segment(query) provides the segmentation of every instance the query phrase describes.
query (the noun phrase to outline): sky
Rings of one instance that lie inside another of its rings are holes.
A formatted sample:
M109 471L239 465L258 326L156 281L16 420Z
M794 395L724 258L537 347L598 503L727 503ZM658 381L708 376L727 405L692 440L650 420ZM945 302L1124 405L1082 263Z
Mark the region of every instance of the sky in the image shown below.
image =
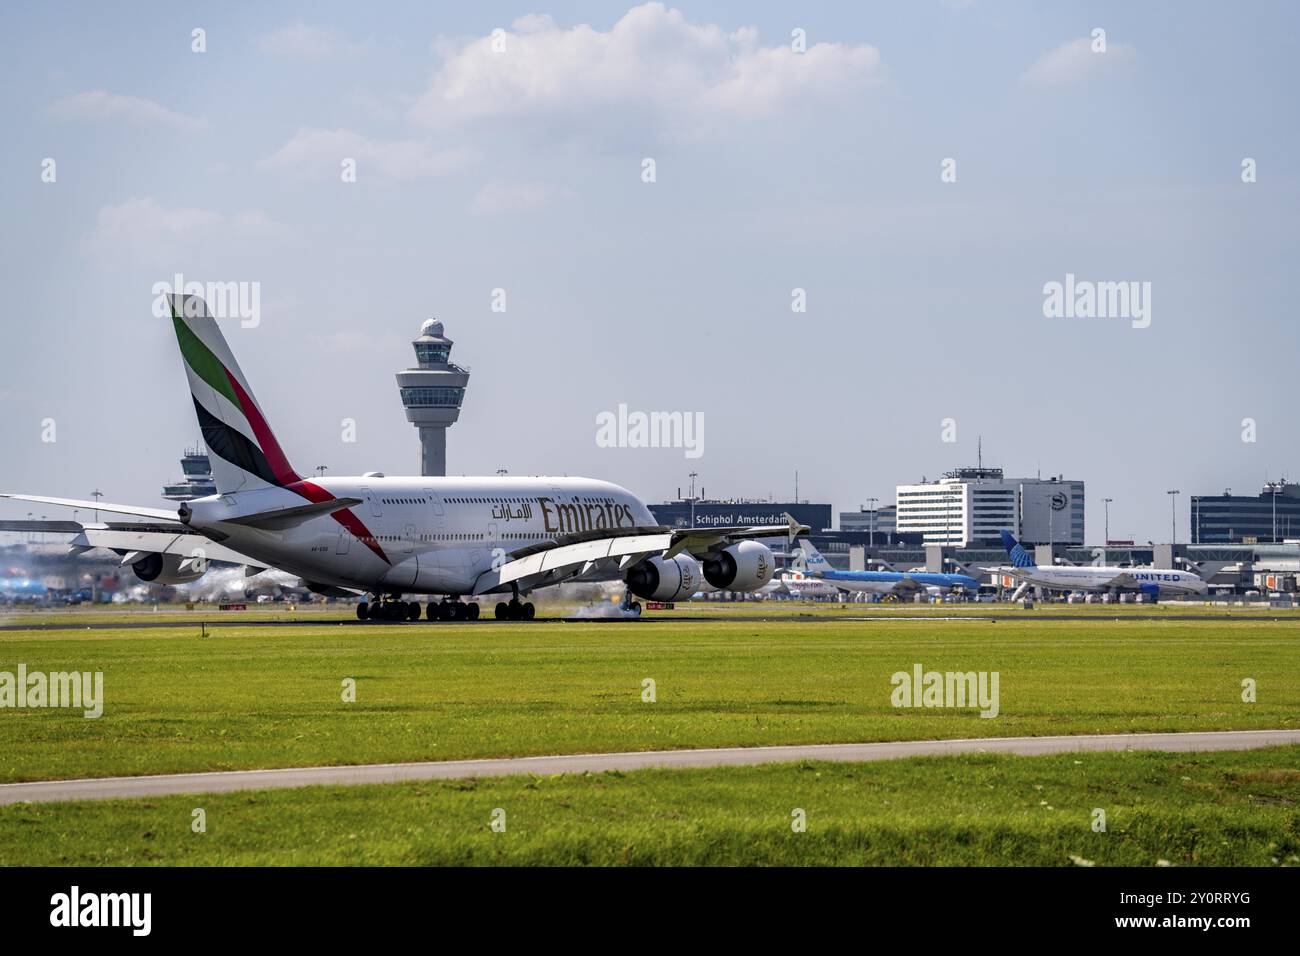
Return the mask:
M1060 474L1087 482L1088 542L1101 540L1102 498L1111 497L1110 537L1167 541L1172 487L1183 541L1190 494L1255 493L1268 477L1300 476L1300 419L1291 408L1300 333L1296 320L1300 8L1293 4L944 2L614 4L610 3L5 4L0 12L1 262L8 303L0 320L0 490L154 505L199 433L172 331L151 310L159 281L234 282L258 291L258 316L221 325L286 453L300 472L416 474L419 443L401 408L393 373L414 362L410 342L425 319L438 317L472 375L462 417L447 436L450 474L579 474L613 481L654 503L697 480L709 497L794 495L846 510L977 458L1017 475ZM598 418L618 410L678 412L704 424L695 448L611 447L598 439ZM1048 287L1075 282L1136 283L1129 312L1103 316L1047 314Z

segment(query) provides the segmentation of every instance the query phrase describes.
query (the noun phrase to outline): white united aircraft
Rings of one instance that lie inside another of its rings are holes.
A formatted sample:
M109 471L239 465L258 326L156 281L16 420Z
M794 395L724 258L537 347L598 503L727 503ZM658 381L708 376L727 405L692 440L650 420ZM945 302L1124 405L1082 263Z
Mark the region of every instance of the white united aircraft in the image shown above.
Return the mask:
M200 578L211 560L246 565L249 575L269 567L293 573L318 594L368 594L356 608L359 619L416 620L421 604L402 600L403 595L439 595L444 600L427 604L428 619L476 620L479 604L459 599L510 593L495 609L497 619L532 619L535 607L518 599L532 590L570 580L624 580L631 594L654 601L685 600L702 588L702 580L720 590L755 591L769 584L775 568L773 552L758 539L786 535L790 542L809 529L790 518L788 525L674 530L658 526L644 503L624 487L595 479L559 477L386 477L379 473L305 480L290 465L216 323L199 296L170 296L171 314L203 437L210 451L217 494L182 504L178 511L17 494L2 497L131 516L144 523L85 524L70 544L77 554L100 546L118 552L142 580L176 585Z
M1004 530L1001 534L1002 542L1012 560L1012 566L984 569L1029 585L1054 590L1104 592L1138 591L1157 599L1161 596L1182 596L1208 593L1207 582L1192 572L1142 567L1121 567L1088 565L1040 567L1010 533Z

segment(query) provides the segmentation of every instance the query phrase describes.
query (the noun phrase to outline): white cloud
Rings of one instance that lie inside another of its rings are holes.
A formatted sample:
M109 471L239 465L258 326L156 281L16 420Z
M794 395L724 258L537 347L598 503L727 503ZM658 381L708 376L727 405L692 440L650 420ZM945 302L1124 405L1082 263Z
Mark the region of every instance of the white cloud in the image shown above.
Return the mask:
M470 205L470 211L476 215L491 216L530 212L546 206L557 193L556 187L543 183L514 183L497 181L487 183L478 190Z
M1123 67L1131 63L1137 57L1135 48L1127 44L1108 42L1105 52L1093 52L1091 38L1080 37L1063 44L1045 54L1032 64L1025 74L1023 79L1032 84L1046 86L1061 86Z
M206 126L206 121L175 112L152 100L137 97L112 94L102 90L96 90L70 95L52 105L49 110L56 118L70 120L123 121L136 125L162 125L185 130L196 130Z
M304 23L298 22L261 37L258 42L259 51L269 55L316 59L358 55L364 51L364 45L350 41L333 31Z
M447 174L463 166L470 158L464 150L456 149L439 150L424 142L404 140L371 140L353 131L344 129L328 130L302 128L283 146L261 163L269 167L301 170L313 178L340 176L344 158L356 159L358 181L372 174L394 180L410 180Z
M814 99L841 98L883 79L884 67L876 47L826 42L812 43L803 54L793 52L788 39L773 47L760 47L754 27L727 32L717 25L689 23L681 12L656 2L633 8L606 33L584 24L563 30L548 16L532 15L516 20L502 38L504 51L495 51L493 36L478 38L457 47L441 44L446 59L412 109L413 120L435 126L482 118L541 113L555 115L601 107L637 107L707 123L728 115L763 116Z
M94 227L84 241L85 248L93 254L118 258L149 258L161 255L170 255L201 242L210 246L216 233L223 239L245 242L253 239L283 236L288 230L257 209L229 215L206 209L176 206L164 206L151 197L140 197L101 207Z

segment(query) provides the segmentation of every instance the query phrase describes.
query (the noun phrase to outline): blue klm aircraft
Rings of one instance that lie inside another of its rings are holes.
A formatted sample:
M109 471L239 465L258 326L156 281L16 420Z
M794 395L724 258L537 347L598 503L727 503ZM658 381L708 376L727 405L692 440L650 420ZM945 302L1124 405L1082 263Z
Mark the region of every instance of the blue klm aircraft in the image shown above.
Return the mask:
M859 571L842 571L834 569L808 539L800 538L798 551L802 551L802 560L795 560L808 575L821 579L845 592L862 592L883 595L895 594L900 596L917 592L922 590L944 592L956 589L976 593L980 586L979 581L969 575L931 572Z

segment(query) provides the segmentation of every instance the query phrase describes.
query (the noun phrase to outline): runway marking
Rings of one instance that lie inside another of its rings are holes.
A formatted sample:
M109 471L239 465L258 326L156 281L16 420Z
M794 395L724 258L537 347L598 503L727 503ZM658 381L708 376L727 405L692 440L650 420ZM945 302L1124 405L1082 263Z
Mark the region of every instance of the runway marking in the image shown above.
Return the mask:
M13 783L0 785L0 805L162 796L325 785L356 785L533 774L546 775L667 768L700 768L759 765L808 761L862 762L913 757L979 753L1000 753L1034 756L1074 752L1149 750L1168 752L1194 752L1243 750L1300 743L1300 729L1211 732L1126 734L985 738L845 744L794 745L545 756L327 767L287 768Z

